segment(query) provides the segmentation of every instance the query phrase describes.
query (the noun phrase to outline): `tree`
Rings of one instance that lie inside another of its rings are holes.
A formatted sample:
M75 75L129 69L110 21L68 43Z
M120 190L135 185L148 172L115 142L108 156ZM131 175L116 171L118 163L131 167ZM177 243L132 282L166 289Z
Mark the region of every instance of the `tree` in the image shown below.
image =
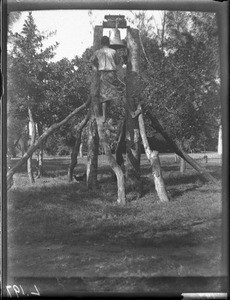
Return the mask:
M9 39L11 45L11 49L8 58L8 68L9 72L8 77L9 113L12 115L17 116L16 120L22 120L23 123L27 119L31 124L35 124L31 127L33 129L31 133L33 137L32 142L35 142L36 132L36 123L39 128L41 133L41 127L43 123L43 117L47 104L46 92L47 86L45 78L48 70L48 62L55 55L54 51L58 44L53 45L44 49L43 44L44 40L45 40L54 33L50 33L46 35L43 34L38 31L31 12L30 12L23 26L21 34L10 32ZM30 169L31 181L33 182L32 172Z
M87 101L90 88L90 68L89 59L92 54L92 49L86 49L86 50L81 57L76 56L73 60L63 59L57 62L51 62L49 65L49 70L48 75L46 78L47 84L46 97L48 100L46 107L43 111L45 113L41 116L43 119L43 125L47 127L51 126L54 122L58 122L64 118L69 113L75 109L79 105ZM58 155L59 153L58 148L68 152L70 149L66 143L66 133L74 135L75 133L75 125L83 120L85 114L79 114L57 132L55 133L55 137L49 137L49 149L56 149ZM51 145L52 140L55 142Z
M172 99L168 99L166 105L171 109L178 112L173 114L179 124L176 126L175 135L185 144L186 141L193 140L192 148L201 150L201 146L204 135L210 135L210 132L213 127L213 119L216 120L219 115L219 88L217 82L219 66L219 62L217 56L218 46L216 33L217 29L215 22L215 15L211 14L202 13L168 12L167 16L168 20L167 25L166 51L170 54L166 57L168 73L173 75L173 80L169 83L176 92L173 95ZM175 128L172 121L170 125L171 128ZM211 24L211 30L207 24Z
M48 61L55 56L54 50L57 46L57 43L54 45L44 49L43 46L43 41L55 33L50 33L46 35L43 34L38 31L31 12L30 12L27 19L24 24L21 34L15 33L17 34L10 33L9 41L12 45L12 49L9 54L9 93L10 105L14 105L15 111L19 112L19 109L27 111L27 107L31 107L36 122L38 122L42 108L42 104L44 104L46 99L45 96L46 84L45 77L49 70L48 67Z
M140 63L142 81L146 85L141 94L143 105L154 111L161 122L173 138L181 142L183 146L187 151L191 149L196 151L200 151L204 149L204 136L206 141L206 147L212 143L213 138L217 139L218 130L217 125L220 116L219 85L219 64L217 30L216 19L214 14L206 13L164 11L162 15L162 23L161 27L154 23L154 18L148 17L145 11L140 14L135 14L135 21L140 31L142 49L141 54L141 65ZM147 125L147 130L150 135L154 134Z
M28 107L31 112L30 117L34 120L37 137L41 136L44 131L54 123L59 122L75 109L78 106L87 101L89 90L89 64L88 60L92 53L92 49L87 49L80 59L77 55L71 62L67 58L57 62L49 62L54 55L54 51L57 45L43 49L43 41L53 33L46 35L40 33L37 29L31 13L30 12L28 18L25 23L21 34L10 35L10 39L12 44L12 50L9 56L9 63L10 76L9 74L10 87L9 91L10 97L9 115L16 117L20 120L28 120ZM65 150L69 153L68 147L64 145L65 142L66 132L73 132L75 124L79 122L83 119L84 115L80 114L69 123L62 127L59 132L55 132L55 136L49 138L48 143L49 149L56 149L54 153ZM38 160L38 173L42 172L42 153L44 146L46 149L45 140L40 146ZM21 77L16 76L17 72ZM53 140L55 145L50 142Z
M163 120L165 126L171 134L176 142L180 144L179 148L167 135L167 141L170 147L184 159L205 176L207 180L216 181L193 161L180 148L184 148L191 149L191 142L203 141L205 134L208 135L208 131L205 125L209 117L209 114L205 115L205 101L202 102L203 107L197 108L196 102L199 95L197 90L193 91L193 84L201 85L201 79L196 68L194 68L193 38L189 32L191 24L191 16L183 12L164 12L162 20L162 29L157 31L158 35L158 39L153 40L154 35L149 34L148 30L153 28L149 24L151 17L147 19L145 13L135 15L135 21L140 20L138 24L142 49L141 73L142 79L146 86L142 93L145 111L152 110L156 116ZM165 137L165 130L159 130L159 126L152 126ZM172 96L176 97L174 107L172 107ZM209 71L206 67L206 60L203 67L204 71ZM211 85L211 91L215 90L215 85ZM218 111L218 102L214 104ZM212 53L207 57L212 60ZM193 61L189 60L193 55ZM149 120L153 121L151 115ZM215 61L218 68L218 61ZM216 41L212 44L216 46ZM167 108L170 104L170 109Z

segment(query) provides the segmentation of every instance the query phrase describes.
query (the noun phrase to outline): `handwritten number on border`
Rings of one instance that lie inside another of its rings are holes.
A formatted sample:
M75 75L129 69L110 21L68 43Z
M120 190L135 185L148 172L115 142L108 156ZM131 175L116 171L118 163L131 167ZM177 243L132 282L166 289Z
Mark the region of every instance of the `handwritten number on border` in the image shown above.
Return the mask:
M11 299L14 295L15 292L17 298L19 298L19 297L21 293L24 297L25 295L28 296L32 295L39 296L40 296L40 293L36 285L33 285L33 286L35 290L35 291L28 293L30 294L25 294L24 290L21 285L17 286L18 285L7 285L6 288L7 292L10 298L11 296ZM12 291L13 289L14 293Z

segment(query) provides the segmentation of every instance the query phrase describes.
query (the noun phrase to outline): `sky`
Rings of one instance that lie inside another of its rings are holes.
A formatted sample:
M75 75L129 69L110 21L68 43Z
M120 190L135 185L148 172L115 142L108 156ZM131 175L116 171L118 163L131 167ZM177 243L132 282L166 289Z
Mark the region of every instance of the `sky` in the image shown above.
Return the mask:
M48 46L58 41L59 45L55 52L57 52L53 60L57 61L65 57L72 60L76 55L81 56L85 49L93 45L93 26L102 24L105 15L110 14L122 14L129 18L133 15L130 11L100 10L93 10L91 16L89 16L89 10L56 10L54 11L33 11L32 14L39 31L44 32L56 31L56 34L52 37L50 37L44 45ZM19 20L12 25L11 31L20 33L25 20L28 16L28 12L22 12ZM160 15L157 11L149 13L155 15L155 19L158 24ZM125 38L125 30L121 28L121 38ZM108 35L108 29L103 33Z

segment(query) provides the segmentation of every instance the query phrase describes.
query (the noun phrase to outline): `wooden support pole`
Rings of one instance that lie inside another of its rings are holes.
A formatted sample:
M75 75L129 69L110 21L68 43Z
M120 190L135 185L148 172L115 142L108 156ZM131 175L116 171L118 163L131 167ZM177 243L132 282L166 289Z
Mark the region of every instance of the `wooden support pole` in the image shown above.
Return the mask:
M125 187L125 181L124 174L121 168L112 154L109 143L106 133L106 126L103 121L103 117L100 113L100 105L98 97L93 92L92 95L91 118L92 122L96 121L96 126L95 130L97 129L98 134L106 156L107 156L109 164L116 176L117 180L118 197L117 200L118 204L124 205L126 204ZM97 153L93 147L98 147L93 141L92 144L88 146L88 157L90 152L92 159L88 161L87 170L87 182L89 182L89 178L93 176L93 169L96 173L97 167ZM94 77L95 83L97 80L97 73L95 73ZM92 80L92 86L96 86ZM94 162L91 160L95 158Z
M211 182L215 184L218 184L218 181L202 167L191 157L185 152L177 145L163 128L159 122L156 118L156 117L152 115L149 111L146 111L146 114L150 120L152 124L152 127L160 133L162 134L162 135L169 144L174 152L178 155L188 163L203 176L206 180Z
M93 47L93 51L95 51L100 48L101 43L101 39L103 35L103 26L100 25L96 25L94 29L94 34Z
M98 73L96 70L92 70L90 92L92 100L91 107L91 113L89 123L88 141L87 164L87 187L92 188L97 186L97 178L98 158L99 138L97 125L95 119L95 115L94 110L96 109L100 110L98 101L100 100L96 96L96 92L98 88ZM94 31L93 52L100 48L101 39L103 35L103 27L96 25Z
M125 166L126 170L126 179L130 184L133 187L141 194L142 190L140 175L140 133L138 121L138 117L132 114L135 112L139 103L139 95L140 91L139 86L140 86L139 69L140 51L139 34L137 29L127 28L127 42L128 58L126 74L126 127L126 162Z
M117 185L118 195L117 200L118 204L124 205L126 204L125 187L125 181L124 174L121 168L112 154L109 143L106 133L107 127L106 129L106 125L103 121L103 117L100 113L100 103L98 97L94 94L96 93L92 93L92 104L91 113L92 123L95 119L96 120L97 130L98 134L106 156L107 156L109 165L110 165L116 176L117 180ZM88 176L93 176L92 173L92 169L94 166L96 171L97 167L97 156L95 152L91 149L96 145L92 141L92 145L88 147L88 153L92 151L92 157L96 158L95 159L94 164L90 161L89 160L89 165L87 168L87 178L88 180ZM94 77L95 83L97 80L97 72L96 74L95 72ZM92 80L92 86L96 86Z
M106 130L105 123L103 123L102 117L97 114L96 115L96 120L98 128L98 132L105 154L108 158L108 162L110 166L116 175L117 181L118 196L117 200L118 204L124 205L126 204L125 187L125 181L124 174L121 168L116 161L111 152L110 145L109 147L109 142L106 135Z
M142 112L138 117L140 132L142 140L146 155L151 165L153 178L155 186L156 191L160 201L163 202L167 202L169 201L165 187L165 186L162 175L158 151L152 151L149 146L148 139L147 139L145 127Z
M98 130L93 109L91 109L90 113L91 113L89 122L88 133L88 140L87 165L86 177L87 179L87 186L90 190L97 187L97 181L98 163L99 139Z
M125 118L120 125L118 131L119 136L118 137L118 141L115 153L117 163L124 169L124 161L122 153L124 152L125 146L125 139L126 129L126 125Z
M56 130L66 123L74 116L78 113L85 109L85 108L89 106L91 100L90 96L87 101L84 104L77 108L64 119L61 122L54 124L51 126L40 136L35 144L31 146L30 147L26 153L23 156L16 164L16 165L11 168L7 173L7 187L10 186L10 183L15 172L17 172L20 168L27 160L39 147L44 140Z
M81 138L83 129L87 123L89 119L89 112L85 117L81 122L81 123L76 126L75 128L75 132L74 136L75 138L75 142L71 155L71 162L68 169L68 175L69 181L70 183L73 179L73 173L74 169L77 164L77 159L81 143Z

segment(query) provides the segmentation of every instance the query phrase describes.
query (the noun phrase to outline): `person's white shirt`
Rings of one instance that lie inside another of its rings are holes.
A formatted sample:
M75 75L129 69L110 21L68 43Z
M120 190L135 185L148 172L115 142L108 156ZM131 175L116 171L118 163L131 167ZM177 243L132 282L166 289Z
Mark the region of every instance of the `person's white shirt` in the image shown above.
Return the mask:
M97 57L98 66L98 70L101 71L111 71L116 70L116 67L119 63L119 59L115 50L107 46L104 46L100 49L95 51L94 55L92 56L91 61L94 61Z

